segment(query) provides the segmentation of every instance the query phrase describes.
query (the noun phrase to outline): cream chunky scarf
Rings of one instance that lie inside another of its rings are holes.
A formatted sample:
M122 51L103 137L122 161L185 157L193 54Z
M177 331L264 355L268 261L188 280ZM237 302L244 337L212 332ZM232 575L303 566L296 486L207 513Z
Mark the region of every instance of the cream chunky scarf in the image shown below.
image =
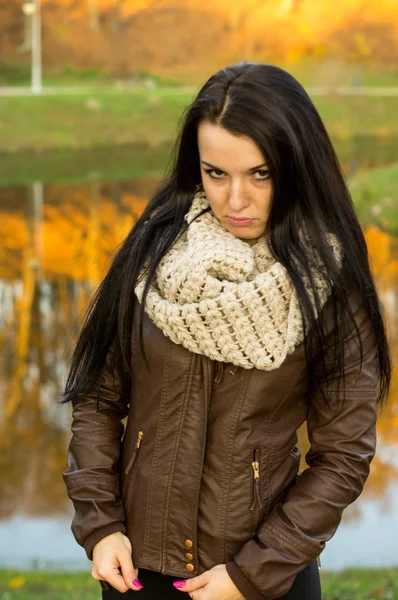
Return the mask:
M195 219L209 204L204 192L198 192L189 211L185 217L189 227L162 259L148 293L145 310L153 322L174 342L182 345L192 352L202 354L214 360L229 363L249 369L275 370L304 338L303 324L295 289L285 268L272 257L265 238L261 238L252 246L227 231L211 211ZM329 293L328 286L320 275L316 279L320 301L323 306ZM138 300L142 302L145 279L141 276L135 290ZM339 262L340 251L336 241L331 235L329 239Z

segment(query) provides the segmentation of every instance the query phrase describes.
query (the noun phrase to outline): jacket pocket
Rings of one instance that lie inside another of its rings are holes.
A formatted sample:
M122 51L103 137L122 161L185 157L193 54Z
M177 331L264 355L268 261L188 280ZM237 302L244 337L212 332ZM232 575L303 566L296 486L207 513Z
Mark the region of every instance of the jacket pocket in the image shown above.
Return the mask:
M261 485L261 453L260 449L255 449L252 464L252 477L253 481L252 486L252 503L250 508L252 517L252 531L254 532L257 528L261 520L262 513L263 507Z
M141 445L144 436L144 432L141 430L139 430L137 437L136 443L131 457L126 467L125 472L125 493L124 497L125 507L127 513L130 506L132 494L136 477L139 460Z

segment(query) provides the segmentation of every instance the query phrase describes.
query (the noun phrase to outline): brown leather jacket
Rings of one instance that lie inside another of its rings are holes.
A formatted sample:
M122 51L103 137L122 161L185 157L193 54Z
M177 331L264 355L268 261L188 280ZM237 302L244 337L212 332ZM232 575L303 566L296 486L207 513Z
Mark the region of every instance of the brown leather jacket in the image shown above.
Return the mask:
M72 526L74 535L90 557L95 543L114 531L123 531L131 539L134 565L183 578L197 575L220 563L225 564L231 577L245 598L255 600L278 598L289 590L297 573L318 556L337 528L344 508L358 497L367 478L376 443L377 349L363 310L357 307L355 314L364 349L364 363L359 374L359 349L352 339L346 342L346 396L344 405L337 410L328 410L319 390L311 390L302 344L275 370L266 372L215 362L173 343L145 316L144 337L150 369L145 368L136 336L133 340L132 366L134 377L131 398L122 398L118 378L113 376L108 365L101 387L101 403L98 411L95 397L90 395L74 407L68 469L64 472L64 480L76 511ZM300 453L296 445L296 431L306 419L311 447L306 457L309 468L299 474ZM331 385L326 394L335 400L335 393ZM330 319L327 302L322 318ZM128 416L125 429L121 419Z

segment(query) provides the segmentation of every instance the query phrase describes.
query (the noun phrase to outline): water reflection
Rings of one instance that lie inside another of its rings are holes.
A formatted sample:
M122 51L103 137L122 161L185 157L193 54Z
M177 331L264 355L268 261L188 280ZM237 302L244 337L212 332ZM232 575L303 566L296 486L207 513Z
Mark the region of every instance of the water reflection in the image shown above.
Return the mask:
M70 504L60 475L65 467L66 448L69 437L69 410L56 404L84 309L110 261L113 253L143 209L157 182L152 179L104 184L93 174L89 183L70 186L33 184L28 187L2 188L0 243L3 253L0 262L0 441L0 535L11 549L22 531L33 531L31 541L24 536L24 553L31 547L31 556L51 559L52 537L39 547L37 532L50 528L56 516L55 528L62 531L55 540L59 560L65 563L74 555L80 564L84 557L80 548L74 545L70 532ZM398 406L397 375L395 371L391 400L378 422L379 449L372 465L372 472L361 499L346 511L343 524L335 538L343 540L350 527L358 527L357 537L369 535L375 548L374 528L375 515L389 514L388 534L393 526L398 534L398 506L389 504L398 487ZM398 240L371 226L366 232L374 273L388 317L395 365L398 357L397 295L398 291ZM369 564L392 564L383 555L385 545L380 540L380 548ZM10 562L10 555L0 553L0 563ZM17 565L22 554L16 550L12 563ZM301 442L304 452L307 442L302 431ZM332 552L329 567L337 565ZM64 555L58 552L64 546Z

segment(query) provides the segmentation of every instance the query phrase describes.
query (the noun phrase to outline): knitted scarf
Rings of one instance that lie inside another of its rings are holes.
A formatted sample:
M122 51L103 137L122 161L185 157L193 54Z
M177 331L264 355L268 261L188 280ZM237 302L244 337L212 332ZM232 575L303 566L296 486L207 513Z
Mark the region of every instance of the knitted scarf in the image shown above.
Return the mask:
M195 196L191 207L185 217L189 227L177 240L160 262L146 299L145 310L153 322L174 342L182 345L190 351L204 355L214 360L229 363L249 369L275 370L304 338L304 328L296 292L285 267L273 258L264 235L252 246L227 231L211 210L199 216L203 210L210 207L205 192L198 192ZM312 250L317 270L316 285L321 307L325 302L331 290L321 274L323 265ZM142 302L145 280L144 270L135 289L138 300ZM340 249L333 235L328 238L337 259L341 263Z

